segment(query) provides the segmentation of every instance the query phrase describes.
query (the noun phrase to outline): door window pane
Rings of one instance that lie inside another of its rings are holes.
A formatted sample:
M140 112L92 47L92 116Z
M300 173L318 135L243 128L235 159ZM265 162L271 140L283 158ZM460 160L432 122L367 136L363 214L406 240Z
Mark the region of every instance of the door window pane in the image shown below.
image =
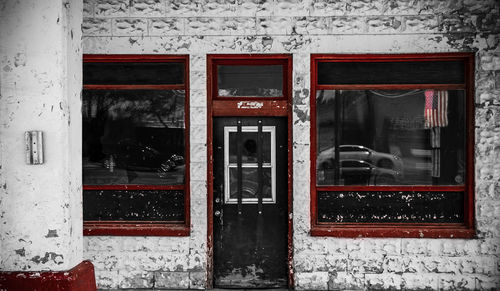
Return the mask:
M185 151L185 123L184 108L185 94L184 90L83 90L83 182L87 185L127 185L131 184L154 185L178 185L184 183L185 163L184 159Z
M258 146L257 132L241 132L242 148L242 163L257 163L257 144ZM262 143L263 163L271 163L271 132L262 132L263 137ZM237 163L237 132L229 132L229 163Z
M241 136L242 148L241 152L242 158L242 199L243 203L258 203L258 155L257 157L259 143L257 138L258 132L258 126L242 126L241 131ZM238 189L238 180L237 147L238 141L237 126L224 126L224 144L225 152L224 156L225 196L225 203L237 203ZM275 197L276 193L275 184L276 171L275 130L275 126L262 126L262 147L263 161L262 165L263 181L262 191L263 203L275 203Z
M464 185L465 166L465 92L461 90L428 90L321 90L317 92L316 101L317 123L317 185Z
M218 95L222 97L283 97L283 65L217 65Z
M252 198L256 200L258 199L258 169L255 167L246 167L242 169L242 198L245 199ZM272 185L271 168L267 167L262 169L263 173L263 177L262 196L264 198L272 199ZM229 196L230 200L237 200L238 191L237 184L237 167L229 167L229 179L230 189Z

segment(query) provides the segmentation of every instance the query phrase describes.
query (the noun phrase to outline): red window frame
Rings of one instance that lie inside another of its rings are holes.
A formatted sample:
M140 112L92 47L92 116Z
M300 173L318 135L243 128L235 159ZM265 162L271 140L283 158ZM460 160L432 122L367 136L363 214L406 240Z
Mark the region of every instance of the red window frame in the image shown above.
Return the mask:
M435 54L399 54L395 55L377 54L311 54L311 126L310 130L311 138L310 158L311 190L310 210L311 220L311 236L353 237L391 237L438 238L442 237L451 238L471 238L475 236L474 219L474 86L474 53L437 53ZM429 88L447 90L466 90L466 177L464 186L317 186L316 179L317 134L316 127L316 103L315 98L317 90L353 90L376 89L427 89ZM464 191L464 223L318 223L317 200L317 191L439 191L443 192L450 191ZM453 61L463 61L465 65L465 84L413 84L369 85L364 84L354 85L321 85L317 83L318 63L323 62L383 62Z
M83 63L97 62L112 63L121 62L125 63L130 62L142 62L155 63L175 62L184 64L184 84L154 85L83 85L83 89L87 90L110 89L142 89L185 90L185 161L186 165L185 170L185 181L183 185L83 185L83 190L183 190L184 194L184 221L174 222L148 221L84 221L83 226L83 232L84 236L103 235L130 236L189 236L190 232L190 186L189 155L190 151L189 140L189 55L103 55L83 54Z

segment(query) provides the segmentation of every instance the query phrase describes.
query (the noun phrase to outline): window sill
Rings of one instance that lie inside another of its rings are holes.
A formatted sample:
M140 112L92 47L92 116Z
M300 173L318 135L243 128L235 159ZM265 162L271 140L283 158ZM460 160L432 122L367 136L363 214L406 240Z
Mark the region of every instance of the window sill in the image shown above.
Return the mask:
M345 224L335 223L337 224L313 225L310 232L311 236L326 236L333 237L356 238L368 237L389 238L475 238L475 229L461 224L437 224L433 225L427 224L377 224L360 223L356 224Z
M83 235L86 236L190 236L190 229L189 225L184 224L149 222L132 222L112 221L106 222L91 221L87 222L84 222L83 229Z

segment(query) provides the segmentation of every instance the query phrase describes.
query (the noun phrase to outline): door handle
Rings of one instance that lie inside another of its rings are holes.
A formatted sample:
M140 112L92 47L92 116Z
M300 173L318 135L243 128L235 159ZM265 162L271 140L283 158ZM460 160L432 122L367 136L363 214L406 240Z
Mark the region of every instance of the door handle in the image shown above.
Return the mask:
M217 218L218 217L221 215L221 212L217 210L217 212L216 210L214 214Z

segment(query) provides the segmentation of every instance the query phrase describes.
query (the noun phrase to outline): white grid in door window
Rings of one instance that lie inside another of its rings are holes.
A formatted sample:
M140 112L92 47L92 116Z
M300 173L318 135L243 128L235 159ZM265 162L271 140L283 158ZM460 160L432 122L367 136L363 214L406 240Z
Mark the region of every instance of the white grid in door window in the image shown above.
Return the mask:
M257 152L258 142L258 126L241 126L241 133L242 189L242 204L258 204L258 190L259 188ZM275 126L262 126L262 183L262 203L276 203L276 173ZM238 204L238 189L237 174L238 170L237 159L237 146L238 142L236 126L224 126L224 200L226 204Z

